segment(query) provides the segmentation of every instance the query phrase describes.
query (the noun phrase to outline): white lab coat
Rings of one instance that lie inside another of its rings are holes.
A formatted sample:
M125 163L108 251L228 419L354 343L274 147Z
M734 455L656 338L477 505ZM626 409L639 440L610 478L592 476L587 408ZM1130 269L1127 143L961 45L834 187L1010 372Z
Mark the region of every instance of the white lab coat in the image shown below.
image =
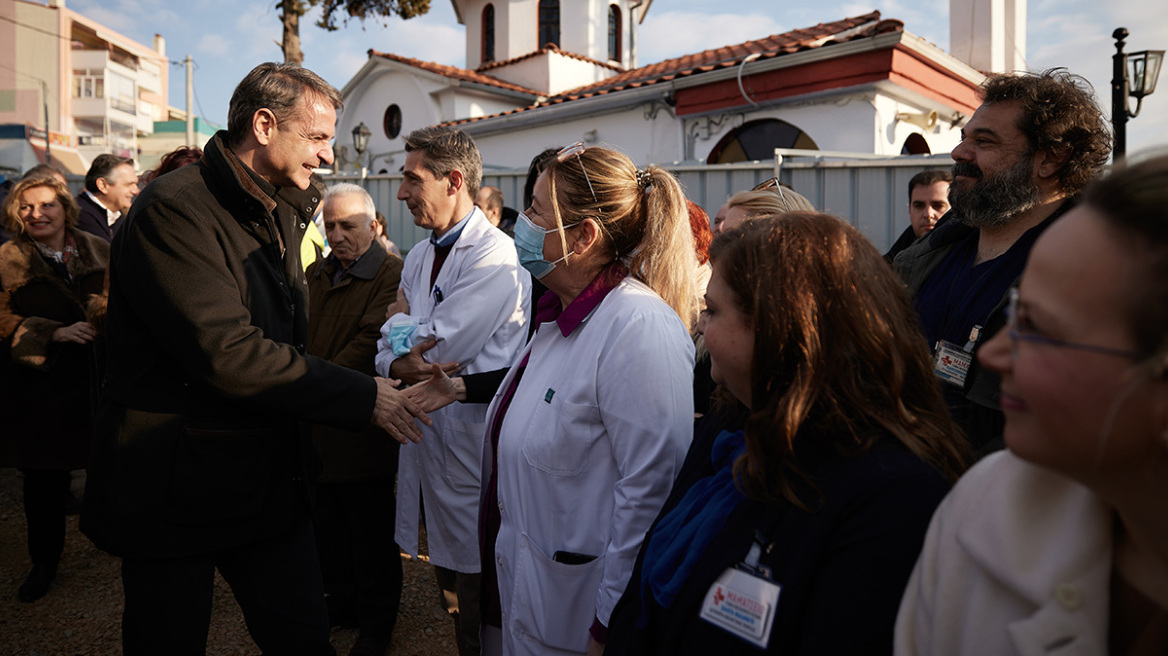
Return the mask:
M1007 451L984 458L959 481L934 514L920 558L907 585L897 619L894 650L897 655L1089 656L1107 653L1112 557L1113 512L1087 488L1062 475L1027 462Z
M594 616L607 626L612 610L627 584L643 537L665 501L692 438L693 414L692 388L693 346L689 333L674 312L646 286L628 276L566 337L555 322L542 325L526 349L531 356L502 424L499 441L497 486L501 523L495 551L503 622L503 650L507 656L585 653ZM552 561L559 550L597 557L584 565ZM500 399L517 372L510 371L488 413L490 426ZM490 477L490 440L485 444L483 481Z
M476 207L438 274L434 287L442 292L441 303L429 284L435 249L428 239L415 245L405 259L399 288L409 303L410 316L418 322L417 338L437 337L437 345L425 354L427 362L460 362L464 373L490 371L511 366L526 337L531 285L529 274L519 266L514 242L489 222ZM482 443L487 404L455 404L430 414L434 425L422 427L423 441L401 446L398 472L395 540L408 553L417 555L420 499L424 502L430 563L462 573L479 573L478 513ZM387 377L394 357L385 339L389 323L403 315L393 315L383 328L376 363L378 373Z

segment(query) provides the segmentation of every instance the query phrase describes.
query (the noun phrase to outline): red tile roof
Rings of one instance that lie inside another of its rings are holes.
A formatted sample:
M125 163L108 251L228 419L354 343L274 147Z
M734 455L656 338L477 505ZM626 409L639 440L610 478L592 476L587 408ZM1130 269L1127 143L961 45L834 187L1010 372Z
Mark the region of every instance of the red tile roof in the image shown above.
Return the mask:
M542 48L533 52L499 62L492 62L479 67L476 72L484 72L532 58L539 55L551 52L606 68L614 71L623 72L627 70L622 67L592 59L583 55L562 50L555 43L548 43Z
M882 20L879 10L868 14L817 25L735 45L712 49L629 70L607 79L558 94L539 103L494 115L449 121L445 125L464 124L498 116L514 114L536 108L658 83L716 70L738 66L747 56L758 54L760 59L767 59L797 52L903 30L903 22L895 19Z
M503 81L497 78L471 70L434 63L370 49L368 53L369 57L379 57L398 62L446 77L527 94L536 97L542 96L538 91Z

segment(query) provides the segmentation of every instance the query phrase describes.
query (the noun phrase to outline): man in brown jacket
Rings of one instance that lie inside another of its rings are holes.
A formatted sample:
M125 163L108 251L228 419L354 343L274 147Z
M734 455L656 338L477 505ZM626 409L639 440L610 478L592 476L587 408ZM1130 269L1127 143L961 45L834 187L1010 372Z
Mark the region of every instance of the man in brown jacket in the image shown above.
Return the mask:
M402 584L402 565L394 539L395 485L399 444L375 425L355 432L316 424L313 428L315 445L323 466L317 485L316 536L331 625L357 626L361 632L349 656L382 656L388 646L399 607ZM403 260L387 253L375 238L375 206L369 194L360 186L343 182L326 190L323 202L324 229L332 253L307 268L309 296L308 354L371 376L386 307L395 301Z

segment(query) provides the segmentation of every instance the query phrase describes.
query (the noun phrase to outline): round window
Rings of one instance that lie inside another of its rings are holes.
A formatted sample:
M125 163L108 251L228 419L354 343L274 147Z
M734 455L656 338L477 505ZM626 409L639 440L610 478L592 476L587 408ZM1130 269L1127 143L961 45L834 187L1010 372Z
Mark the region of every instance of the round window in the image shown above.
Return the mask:
M385 111L383 122L384 133L390 140L398 137L401 131L402 123L402 117L400 107L395 104L391 104Z

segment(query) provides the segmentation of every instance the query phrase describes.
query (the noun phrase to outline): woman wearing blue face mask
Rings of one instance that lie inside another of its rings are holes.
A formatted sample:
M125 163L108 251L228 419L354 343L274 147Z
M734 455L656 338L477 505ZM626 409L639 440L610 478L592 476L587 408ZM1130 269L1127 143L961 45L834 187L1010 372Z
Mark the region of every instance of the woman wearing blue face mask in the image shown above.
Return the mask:
M515 241L521 264L550 290L538 303L536 332L495 395L487 418L480 534L483 541L483 654L580 654L603 649L609 616L629 577L642 537L663 503L692 436L693 347L689 331L697 316L693 291L694 251L684 196L672 174L654 166L639 171L626 156L612 150L576 145L563 149L536 182L532 204L515 222Z

